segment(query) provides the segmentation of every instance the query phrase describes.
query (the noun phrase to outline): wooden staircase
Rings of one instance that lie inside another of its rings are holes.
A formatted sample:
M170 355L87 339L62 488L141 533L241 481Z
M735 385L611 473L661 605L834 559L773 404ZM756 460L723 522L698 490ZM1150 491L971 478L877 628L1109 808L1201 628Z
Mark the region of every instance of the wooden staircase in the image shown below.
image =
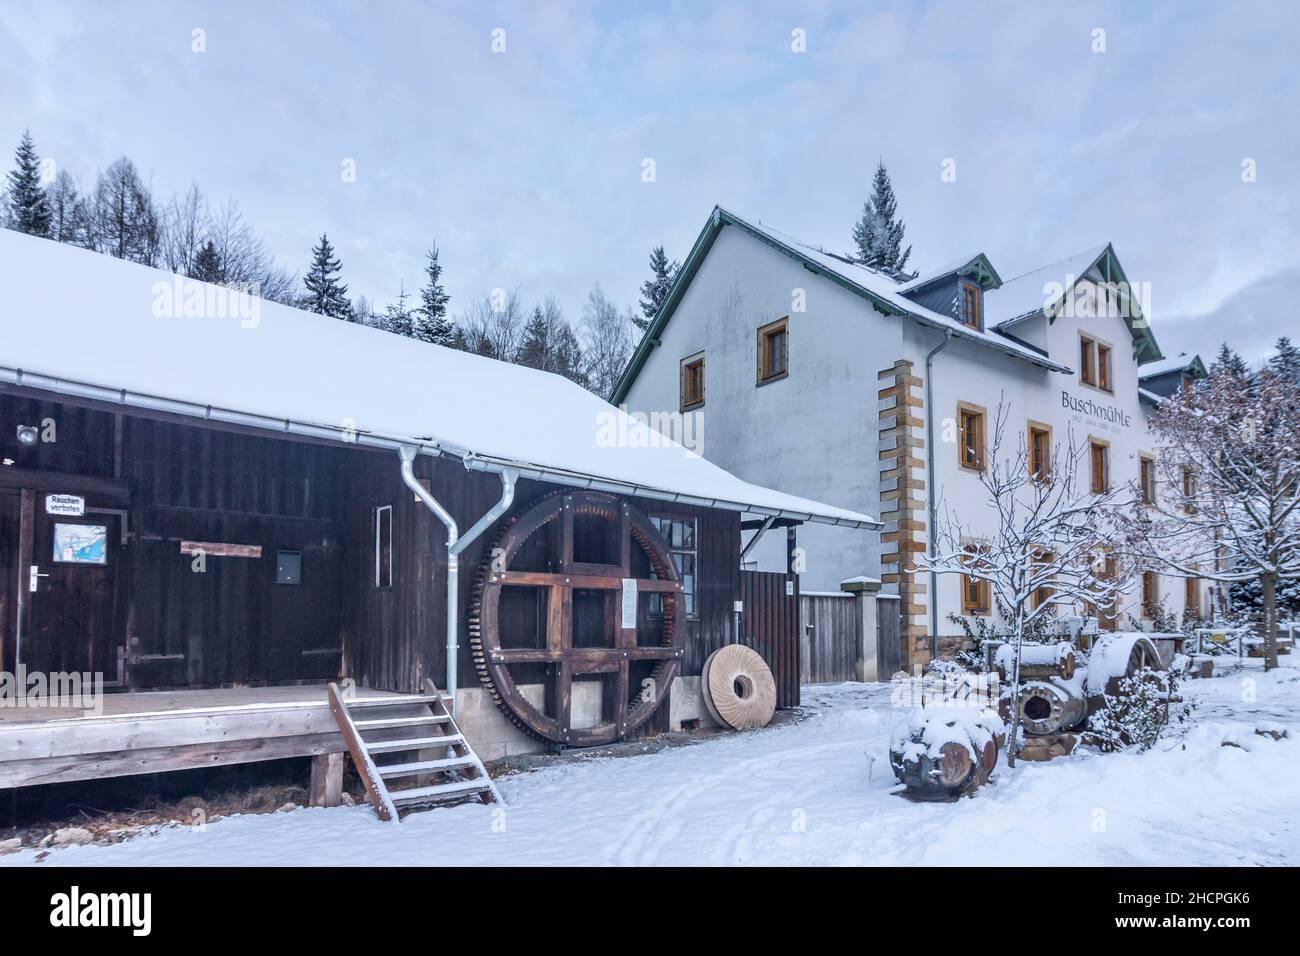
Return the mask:
M399 810L475 798L484 803L503 803L497 789L480 760L461 733L446 703L450 700L429 680L424 693L346 698L334 682L328 686L329 703L374 810L383 821L399 821ZM379 762L378 757L392 758L390 762ZM401 787L390 786L390 781L405 784Z

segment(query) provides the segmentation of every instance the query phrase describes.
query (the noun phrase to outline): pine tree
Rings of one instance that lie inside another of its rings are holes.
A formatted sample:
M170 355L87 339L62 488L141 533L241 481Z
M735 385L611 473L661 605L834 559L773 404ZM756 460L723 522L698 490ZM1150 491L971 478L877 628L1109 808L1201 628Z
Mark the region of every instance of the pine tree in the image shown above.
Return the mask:
M89 213L72 176L65 170L61 170L47 191L51 214L49 237L57 241L85 247L91 244Z
M642 284L640 302L643 318L633 318L634 322L638 328L644 331L654 319L666 299L669 290L680 268L680 263L675 260L669 261L661 244L652 250L650 261L652 277Z
M1212 363L1209 370L1212 375L1221 372L1231 375L1240 380L1248 378L1249 370L1247 364L1228 344L1224 342Z
M586 370L586 362L583 350L577 335L567 321L560 325L552 347L552 371L572 381L585 388L589 387L589 380Z
M378 326L386 331L405 337L414 337L416 317L416 312L407 306L407 301L409 297L401 286L397 302L386 306L384 314L380 318Z
M52 214L45 190L40 181L40 162L29 131L25 131L19 145L15 151L15 168L8 173L8 222L11 228L20 232L44 237L49 235Z
M1276 342L1276 354L1270 357L1268 365L1279 377L1296 385L1300 385L1300 349L1293 345L1290 338L1282 335Z
M549 326L540 306L536 306L524 330L523 339L516 360L518 364L538 369L550 371L552 346Z
M906 225L896 217L897 201L885 165L880 161L874 176L872 195L864 205L862 216L853 229L853 240L857 250L857 261L872 268L896 275L902 274L910 255L911 245L904 250L902 246Z
M214 283L220 283L225 280L220 257L212 240L210 238L199 250L195 255L190 272L191 277L200 281Z
M334 318L352 321L353 313L346 295L348 290L339 280L341 272L341 263L334 255L334 250L326 234L322 234L320 241L313 249L312 265L304 278L304 284L309 292L300 300L300 308Z
M442 270L439 260L439 253L436 244L427 254L425 267L426 283L420 292L421 305L414 310L413 337L423 341L446 346L452 345L454 337L452 324L446 315L449 297L440 281Z

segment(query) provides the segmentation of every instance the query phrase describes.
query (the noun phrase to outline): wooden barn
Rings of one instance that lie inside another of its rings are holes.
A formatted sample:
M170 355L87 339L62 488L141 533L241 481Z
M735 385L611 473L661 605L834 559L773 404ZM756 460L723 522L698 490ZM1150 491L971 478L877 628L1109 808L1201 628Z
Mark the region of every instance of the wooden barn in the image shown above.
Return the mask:
M701 664L712 650L739 640L759 650L775 674L781 707L798 703L797 575L741 571L741 549L754 536L811 522L875 529L867 516L745 483L559 377L261 301L64 245L3 231L0 243L0 555L0 752L0 788L299 756L313 756L313 799L334 802L348 743L405 760L392 773L435 777L428 791L471 785L436 773L530 750L598 745L707 720L698 696ZM31 688L86 674L82 690L102 680L103 693L43 700ZM369 771L387 778L392 763Z

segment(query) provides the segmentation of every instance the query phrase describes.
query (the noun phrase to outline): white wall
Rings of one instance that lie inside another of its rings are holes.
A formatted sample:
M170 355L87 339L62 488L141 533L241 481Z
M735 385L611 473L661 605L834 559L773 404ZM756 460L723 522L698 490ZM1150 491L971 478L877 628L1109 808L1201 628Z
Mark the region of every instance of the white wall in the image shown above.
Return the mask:
M1075 443L1085 447L1092 436L1109 442L1112 486L1138 481L1140 452L1154 453L1155 443L1147 428L1148 409L1138 400L1138 367L1133 355L1132 335L1123 319L1112 315L1061 316L1049 324L1044 318L1027 321L1013 329L1019 337L1042 344L1054 361L1076 370L1072 375L1051 372L969 343L955 341L936 357L933 378L936 451L935 462L941 524L945 508L952 508L976 535L995 532L998 522L976 474L958 465L955 422L959 400L987 407L988 440L990 444L1000 399L1009 408L1003 458L1016 455L1030 420L1052 426L1052 439L1060 456L1065 456L1072 428ZM1112 347L1113 393L1082 383L1078 373L1080 332ZM961 628L947 619L949 613L961 613L959 575L941 575L938 582L939 634L960 635ZM924 355L938 340L938 334L910 323L909 346L919 376L924 376ZM1184 602L1183 579L1164 576L1158 584L1167 610L1181 616ZM1066 408L1062 396L1119 409L1123 419L1116 421ZM1120 603L1119 628L1129 627L1129 616L1142 617L1140 582L1136 582ZM1081 463L1081 486L1086 490L1090 464L1086 458ZM1082 283L1085 299L1095 295L1095 285Z
M631 411L677 411L680 359L705 351L705 403L703 407L703 456L749 481L875 516L879 510L878 491L876 373L897 359L901 345L900 322L877 314L861 298L812 273L793 260L732 226L723 228L627 397ZM809 524L798 528L798 542L809 554L802 586L831 591L847 576L878 575L880 550L877 533ZM788 314L790 373L785 379L756 386L757 328ZM774 530L755 551L764 570L785 568L785 535ZM805 289L806 311L791 311L796 289Z
M880 514L879 483L877 373L901 358L914 362L914 375L925 378L925 355L943 336L906 318L882 316L860 298L736 228L723 228L628 395L629 408L645 412L679 409L679 360L704 350L706 365L703 456L749 481L874 515ZM1015 335L1045 350L1058 363L1077 370L1072 376L1054 372L958 338L936 357L933 385L939 507L952 506L975 528L991 532L996 525L976 475L958 468L954 428L944 441L944 419L955 419L958 400L986 407L992 424L1000 398L1009 404L1007 447L1015 449L1029 419L1052 425L1054 443L1065 445L1072 426L1080 443L1095 435L1111 442L1111 482L1122 483L1138 478L1138 453L1155 451L1146 427L1147 409L1139 403L1131 334L1121 318L1102 316L1030 320L1014 328ZM881 575L879 535L807 524L799 529L799 543L808 552L808 568L801 585L808 590L837 590L841 579L860 574ZM790 314L790 377L778 382L755 386L757 328ZM1080 329L1112 347L1113 394L1080 383L1077 371ZM946 616L961 609L959 577L945 574L938 586L939 634L962 633ZM1115 423L1062 407L1062 393L1119 408L1128 421ZM785 536L774 531L756 551L763 569L784 569ZM1164 577L1159 586L1169 612L1182 614L1182 579ZM1121 605L1120 626L1128 626L1128 612L1140 613L1140 586L1136 586ZM791 313L794 289L806 290L806 312ZM1095 286L1083 282L1084 298L1095 295Z

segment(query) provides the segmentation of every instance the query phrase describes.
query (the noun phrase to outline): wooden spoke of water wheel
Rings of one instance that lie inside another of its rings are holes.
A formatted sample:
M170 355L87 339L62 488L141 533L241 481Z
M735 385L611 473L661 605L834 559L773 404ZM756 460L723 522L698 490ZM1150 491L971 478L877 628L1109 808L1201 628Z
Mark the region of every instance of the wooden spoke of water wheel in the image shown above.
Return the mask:
M544 497L507 527L481 570L470 621L471 646L481 677L505 714L522 728L541 739L576 747L600 745L621 739L645 722L661 703L680 664L684 634L684 593L667 543L643 512L619 498L598 492L580 491ZM504 587L545 589L547 610L543 646L521 648L502 645L500 599ZM619 563L593 564L574 560L574 520L579 516L592 516L615 525ZM595 674L610 675L614 698L603 707L609 717L594 726L575 728L572 723L572 686L576 677ZM574 647L573 595L578 590L606 592L602 647ZM623 628L619 609L624 580L634 579L638 593L661 593L664 613L655 622L655 633L640 634L637 627ZM512 562L532 535L547 532L554 525L557 554L551 554L547 571L512 570ZM510 671L513 665L546 664L550 715L525 697ZM647 557L653 577L633 577L633 556L637 548ZM631 667L639 661L653 664L648 680L631 687Z

